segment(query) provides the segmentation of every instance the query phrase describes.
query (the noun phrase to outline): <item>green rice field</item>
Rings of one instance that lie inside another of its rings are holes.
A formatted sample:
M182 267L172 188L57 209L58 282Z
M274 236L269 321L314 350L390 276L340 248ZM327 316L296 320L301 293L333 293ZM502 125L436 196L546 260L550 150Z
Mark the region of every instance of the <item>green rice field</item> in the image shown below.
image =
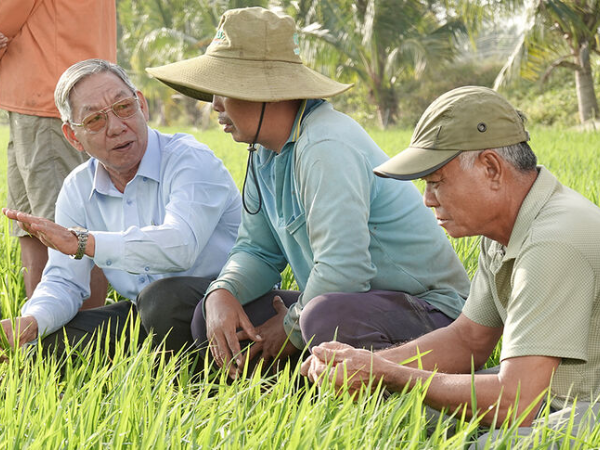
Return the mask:
M452 423L446 417L428 424L422 400L426 385L408 392L382 396L381 389L353 398L345 391L337 392L330 386L318 388L299 375L298 368L288 366L276 376L253 375L230 382L224 372L205 367L196 375L192 375L191 362L187 357L167 358L147 341L134 350L121 347L111 359L100 351L74 349L68 358L38 357L35 344L10 353L9 362L0 365L0 449L213 449L464 449L477 437L479 418L464 419L458 414L457 432L451 437L447 432ZM553 172L561 182L599 204L600 188L600 132L583 132L555 129L533 128L531 144L541 163ZM8 234L7 220L2 216L0 226L0 305L2 318L16 315L25 298L18 245ZM224 162L241 188L247 155L244 145L235 143L218 129L199 131L177 129L195 134L200 141L207 143ZM531 437L496 443L494 448L548 448L563 437L540 424ZM411 131L369 130L375 141L391 156L409 144ZM451 240L470 276L477 268L478 238ZM600 446L600 425L583 431L562 448L586 449ZM0 126L0 203L4 206L6 195L6 150L9 128ZM508 437L516 437L517 417L514 425L504 424ZM489 362L496 363L498 356L496 351Z

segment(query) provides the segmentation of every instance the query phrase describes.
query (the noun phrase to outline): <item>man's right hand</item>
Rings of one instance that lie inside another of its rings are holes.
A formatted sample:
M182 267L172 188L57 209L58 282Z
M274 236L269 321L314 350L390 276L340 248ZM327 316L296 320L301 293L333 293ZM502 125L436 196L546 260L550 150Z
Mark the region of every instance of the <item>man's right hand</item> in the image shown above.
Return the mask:
M254 342L260 342L262 339L253 326L238 300L228 291L224 289L219 289L210 293L206 298L204 303L206 319L207 336L213 358L219 367L227 366L231 377L235 377L245 365L244 357L236 332L240 329L245 331L247 336ZM230 364L232 358L235 358L235 364Z
M38 324L36 320L33 316L21 316L14 319L5 319L0 322L0 324L7 339L8 345L12 348L23 345L28 342L32 341L38 337ZM5 360L4 349L0 346L0 361Z

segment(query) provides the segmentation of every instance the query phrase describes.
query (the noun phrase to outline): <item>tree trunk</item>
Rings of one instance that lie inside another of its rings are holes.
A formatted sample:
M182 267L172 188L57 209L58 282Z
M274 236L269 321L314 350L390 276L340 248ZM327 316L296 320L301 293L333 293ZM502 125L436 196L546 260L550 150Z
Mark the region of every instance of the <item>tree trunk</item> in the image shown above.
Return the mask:
M377 111L380 128L385 129L396 124L398 109L398 103L396 99L396 95L393 88L381 88L378 93L379 95L375 97L377 99Z
M594 87L594 81L591 68L588 43L584 42L579 50L578 63L580 68L575 72L576 80L576 86L580 119L583 124L589 120L600 119L599 109Z

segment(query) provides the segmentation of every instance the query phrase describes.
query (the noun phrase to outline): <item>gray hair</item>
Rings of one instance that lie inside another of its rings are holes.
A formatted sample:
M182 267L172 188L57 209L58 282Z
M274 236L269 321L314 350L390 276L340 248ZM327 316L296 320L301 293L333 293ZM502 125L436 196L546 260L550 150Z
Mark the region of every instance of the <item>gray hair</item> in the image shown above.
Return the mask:
M507 162L520 172L528 172L536 169L538 159L527 142L519 143L503 147L491 149ZM477 151L463 151L457 156L462 169L471 169L474 165L476 159L483 150Z
M83 79L91 75L101 73L108 72L112 73L121 79L135 96L137 90L123 69L118 65L102 59L89 59L77 63L68 68L61 76L58 82L54 93L55 103L60 113L63 122L68 124L72 119L72 109L70 101L70 94L73 88Z

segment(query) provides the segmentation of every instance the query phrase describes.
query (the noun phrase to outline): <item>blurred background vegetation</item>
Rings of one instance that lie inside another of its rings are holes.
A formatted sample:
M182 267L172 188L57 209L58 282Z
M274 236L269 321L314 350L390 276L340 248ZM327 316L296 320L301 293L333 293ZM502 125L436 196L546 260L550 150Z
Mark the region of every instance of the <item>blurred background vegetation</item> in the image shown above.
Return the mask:
M599 114L596 92L600 79L600 0L295 0L248 1L237 0L116 0L118 11L118 60L150 101L152 121L155 126L191 126L203 129L214 126L209 105L182 96L147 76L144 69L203 54L213 38L221 13L230 8L260 6L287 13L295 18L299 28L303 61L309 66L340 81L356 83L351 91L332 100L335 105L365 126L412 128L428 104L443 92L462 85L477 84L496 88L527 114L532 123L542 125L579 126L583 123L596 125Z

